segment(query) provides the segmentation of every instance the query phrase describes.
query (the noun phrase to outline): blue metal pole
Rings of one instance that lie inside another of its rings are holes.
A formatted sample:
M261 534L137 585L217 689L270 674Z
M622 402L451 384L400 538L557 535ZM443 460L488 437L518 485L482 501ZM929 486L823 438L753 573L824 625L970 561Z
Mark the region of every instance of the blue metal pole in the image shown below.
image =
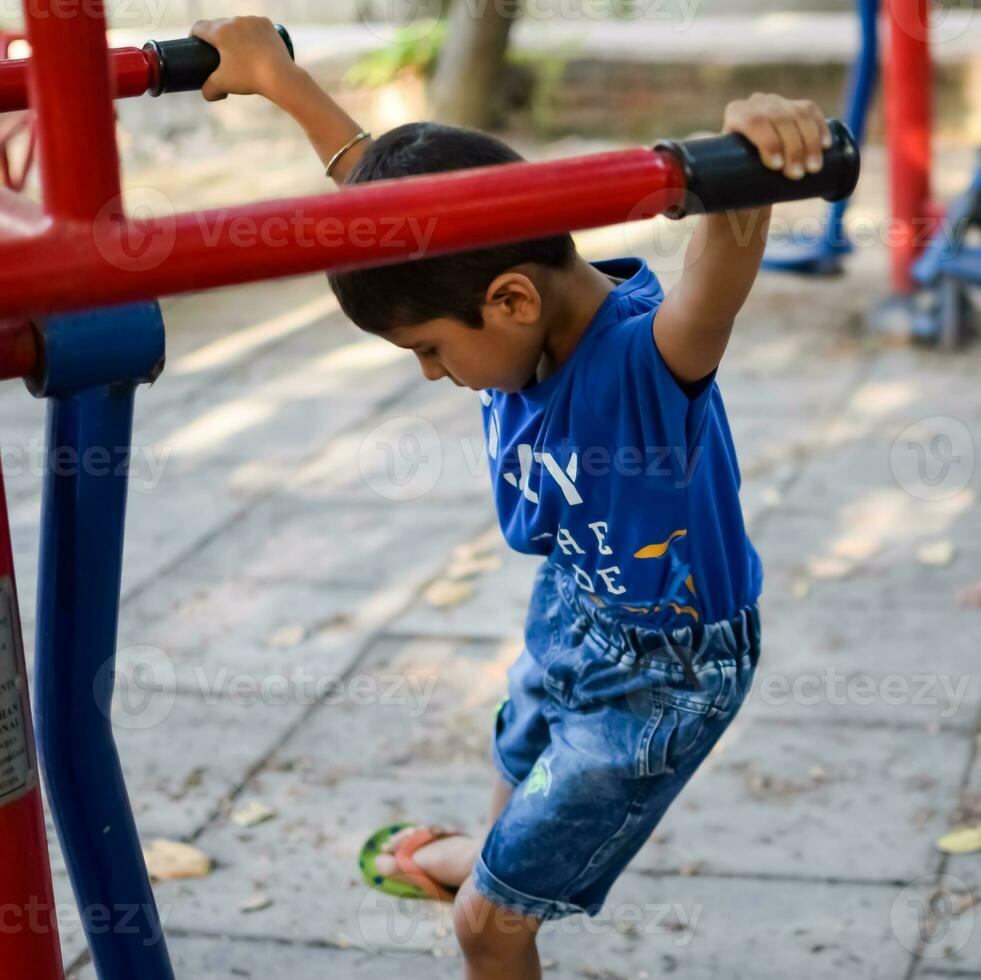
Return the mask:
M785 271L816 275L836 274L841 268L841 257L851 251L852 247L844 228L844 216L850 199L846 199L830 204L821 239L807 243L796 242L782 243L768 249L762 264L764 268L774 271ZM860 147L864 141L867 119L879 72L878 55L878 28L879 0L858 0L857 8L860 21L861 41L859 55L850 72L844 115L846 122Z
M163 331L156 303L140 307L55 318L42 326L47 371L37 393L49 396L48 443L43 493L36 646L36 725L39 751L51 808L99 980L174 980L112 732L111 708L135 385L153 376L161 364ZM73 390L96 379L106 382Z
M846 122L860 147L864 143L867 118L878 75L878 38L877 23L880 0L859 0L858 7L861 29L861 45L859 57L851 73L845 111ZM847 199L833 203L830 207L825 240L828 251L841 254L850 250L850 245L844 231L843 220L848 203Z

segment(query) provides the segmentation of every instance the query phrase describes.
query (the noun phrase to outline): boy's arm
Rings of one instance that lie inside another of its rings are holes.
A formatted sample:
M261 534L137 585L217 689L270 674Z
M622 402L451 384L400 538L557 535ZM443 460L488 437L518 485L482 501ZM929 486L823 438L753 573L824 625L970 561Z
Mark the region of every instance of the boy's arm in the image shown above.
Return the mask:
M307 72L292 61L272 21L262 17L237 17L229 19L197 21L190 32L217 48L221 56L221 65L205 84L202 93L207 101L218 101L232 94L265 96L293 117L304 130L326 167L335 154L363 129L325 92ZM341 184L370 143L366 138L350 148L338 161L332 173L334 181Z
M726 349L735 317L747 298L762 261L770 215L770 208L702 215L687 250L683 275L679 283L669 292L655 316L653 330L659 353L674 376L683 385L701 380L717 368ZM743 133L759 150L763 162L773 170L782 170L789 179L800 179L807 172L819 172L823 161L823 149L831 145L831 136L822 113L813 103L757 93L748 99L730 103L726 110L723 131Z

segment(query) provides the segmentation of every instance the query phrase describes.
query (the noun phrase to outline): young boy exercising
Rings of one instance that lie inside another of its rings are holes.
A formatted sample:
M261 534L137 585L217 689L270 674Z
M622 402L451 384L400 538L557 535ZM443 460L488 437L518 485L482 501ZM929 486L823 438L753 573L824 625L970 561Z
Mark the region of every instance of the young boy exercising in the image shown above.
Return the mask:
M730 723L749 690L759 658L761 563L745 532L738 498L739 470L715 373L762 260L769 209L700 217L681 280L666 296L643 259L582 260L568 235L330 276L342 308L357 325L415 353L428 380L446 379L479 392L497 509L506 539L518 551L545 556L531 595L522 654L509 670L509 696L497 715L492 757L500 774L493 791L490 830L484 841L427 827L387 828L369 841L370 880L379 888L455 900L454 920L470 980L532 980L541 976L535 935L544 920L599 911L610 888ZM346 184L512 162L522 159L501 142L481 133L425 123L402 126L373 141L287 54L271 23L261 17L196 23L193 33L221 50L221 66L203 90L210 101L232 94L263 94L299 121L336 182ZM819 170L831 135L816 105L757 93L726 107L722 130L744 134L758 149L764 163L794 180Z

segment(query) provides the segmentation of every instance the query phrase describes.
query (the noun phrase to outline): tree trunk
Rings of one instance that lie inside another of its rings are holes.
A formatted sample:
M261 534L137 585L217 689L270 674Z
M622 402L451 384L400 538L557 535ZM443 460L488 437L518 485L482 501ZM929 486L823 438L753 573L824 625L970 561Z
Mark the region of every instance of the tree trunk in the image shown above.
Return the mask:
M431 97L435 118L448 124L478 128L489 128L499 121L501 108L498 96L511 27L520 15L521 0L455 0L451 9L446 42L441 53L431 88Z

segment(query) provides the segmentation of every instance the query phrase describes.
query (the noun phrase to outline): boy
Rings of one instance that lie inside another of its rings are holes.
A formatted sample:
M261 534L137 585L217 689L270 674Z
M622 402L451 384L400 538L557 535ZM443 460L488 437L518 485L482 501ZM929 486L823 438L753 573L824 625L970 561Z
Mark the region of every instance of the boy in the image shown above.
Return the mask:
M455 900L454 920L470 980L534 980L542 975L534 937L543 920L599 911L609 889L729 724L749 690L759 655L760 561L745 533L738 499L739 471L715 373L762 259L769 208L743 213L702 216L689 247L683 278L667 297L642 259L584 262L569 235L330 276L342 308L357 325L415 353L428 380L447 379L480 392L497 507L505 537L516 550L545 556L531 596L522 655L509 670L509 697L498 713L492 754L500 776L493 792L490 834L482 841L425 827L387 828L369 841L361 864L379 888ZM484 134L428 124L405 125L373 141L288 56L270 22L260 17L196 23L193 33L218 47L223 61L203 90L210 101L232 94L264 94L301 123L335 181L353 183L516 161L519 155ZM819 170L831 134L814 104L757 94L726 107L722 129L743 134L757 147L765 164L794 180Z

